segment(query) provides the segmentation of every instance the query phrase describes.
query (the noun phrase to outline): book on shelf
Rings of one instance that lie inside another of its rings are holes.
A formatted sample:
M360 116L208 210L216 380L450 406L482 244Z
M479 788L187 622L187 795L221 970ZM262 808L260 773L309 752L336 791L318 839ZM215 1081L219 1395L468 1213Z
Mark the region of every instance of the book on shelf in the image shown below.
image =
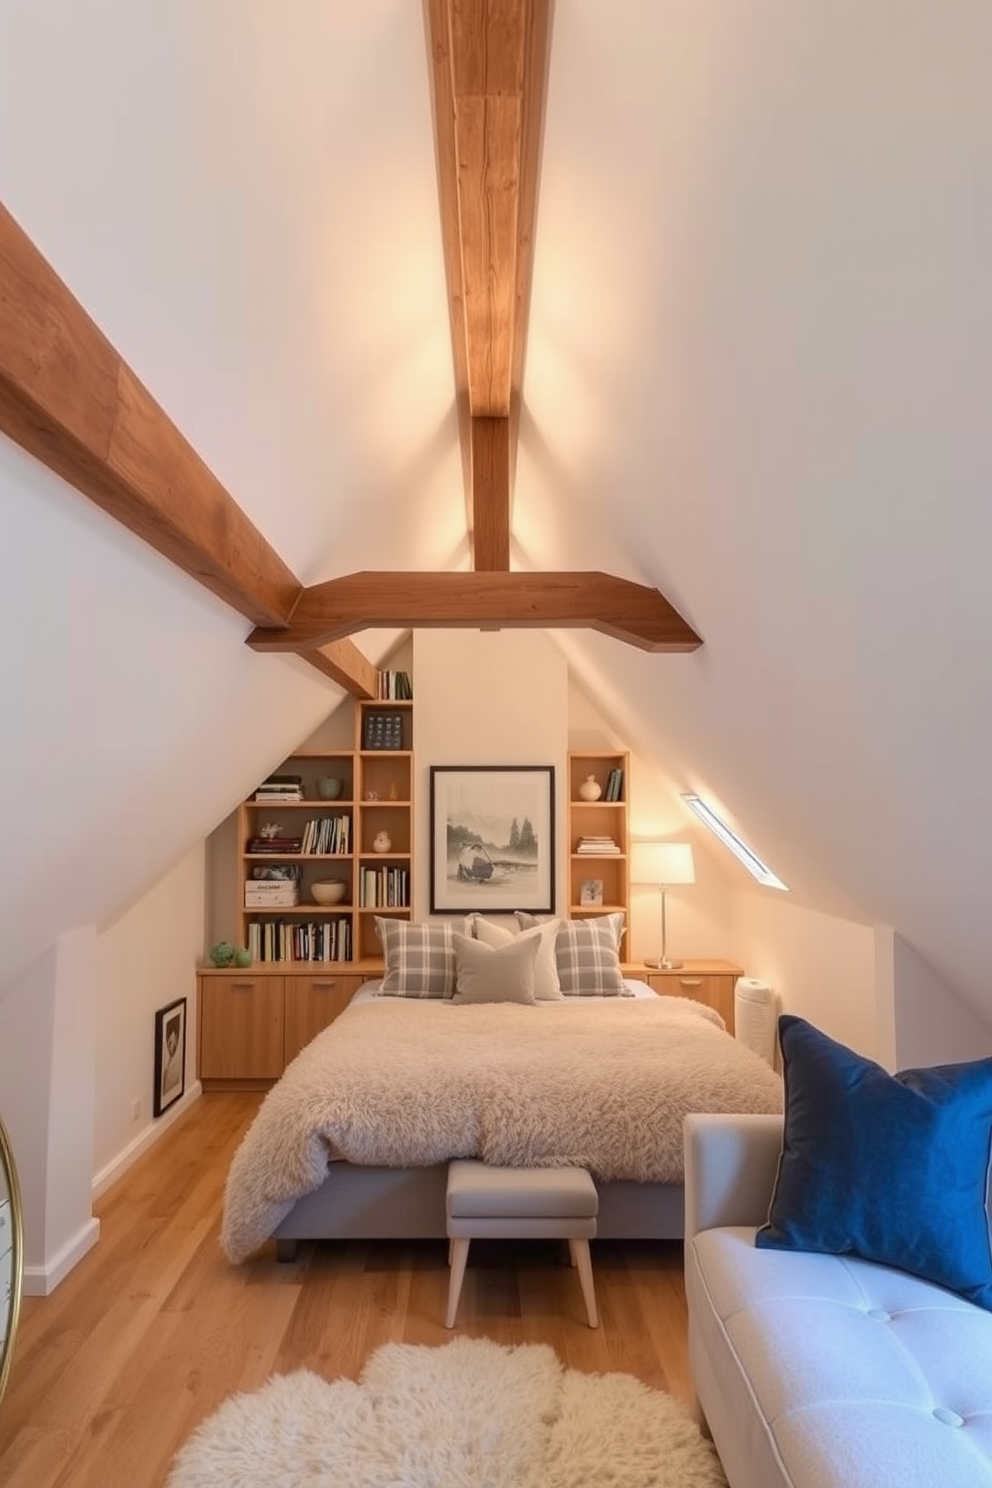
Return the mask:
M302 844L302 838L282 838L256 837L248 839L247 850L248 854L285 855L291 855L300 853Z
M612 837L606 836L581 836L576 846L576 853L580 855L619 855L621 851L620 847Z
M619 802L622 798L623 778L624 772L622 767L613 767L608 774L603 799L607 802Z
M411 700L413 695L409 675L406 671L396 670L379 671L377 696L381 699Z

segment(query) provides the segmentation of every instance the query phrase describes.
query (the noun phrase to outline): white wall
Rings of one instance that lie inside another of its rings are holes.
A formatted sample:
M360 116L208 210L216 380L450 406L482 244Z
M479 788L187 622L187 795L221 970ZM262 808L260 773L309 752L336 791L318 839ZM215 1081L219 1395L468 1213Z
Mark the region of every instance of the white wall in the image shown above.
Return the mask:
M958 1062L992 1055L992 1030L942 982L914 948L889 926L875 926L877 1005L876 1009L879 1045L877 1058L891 1070Z
M147 895L97 937L95 1092L93 1169L98 1193L196 1096L197 1017L195 965L203 953L205 904L205 847L201 842L172 867ZM185 1096L158 1119L154 1118L154 1011L180 998L187 999ZM139 1103L138 1116L132 1117L133 1102Z
M413 918L429 917L429 766L439 764L514 764L553 765L556 770L556 905L566 903L566 861L564 855L565 767L568 744L568 667L559 649L542 633L511 630L496 632L426 630L415 633L413 647L415 781L414 786L415 856Z

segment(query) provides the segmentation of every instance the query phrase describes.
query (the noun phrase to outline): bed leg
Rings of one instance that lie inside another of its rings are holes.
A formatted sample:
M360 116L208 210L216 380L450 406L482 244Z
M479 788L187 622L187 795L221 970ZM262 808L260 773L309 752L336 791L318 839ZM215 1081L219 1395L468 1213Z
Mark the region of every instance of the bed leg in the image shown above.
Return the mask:
M276 1239L276 1256L279 1263L292 1263L297 1259L299 1242L295 1239Z

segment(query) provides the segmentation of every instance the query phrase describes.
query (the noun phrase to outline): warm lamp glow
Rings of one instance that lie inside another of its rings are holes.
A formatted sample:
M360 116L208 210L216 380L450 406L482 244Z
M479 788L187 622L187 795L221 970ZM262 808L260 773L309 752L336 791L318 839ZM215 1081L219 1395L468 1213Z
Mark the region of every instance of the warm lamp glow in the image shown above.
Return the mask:
M661 904L661 955L657 962L648 960L647 964L664 969L676 969L683 965L681 961L671 960L667 955L666 888L671 885L690 884L695 882L693 854L691 844L650 841L636 841L631 844L631 883L637 885L650 885L660 890Z

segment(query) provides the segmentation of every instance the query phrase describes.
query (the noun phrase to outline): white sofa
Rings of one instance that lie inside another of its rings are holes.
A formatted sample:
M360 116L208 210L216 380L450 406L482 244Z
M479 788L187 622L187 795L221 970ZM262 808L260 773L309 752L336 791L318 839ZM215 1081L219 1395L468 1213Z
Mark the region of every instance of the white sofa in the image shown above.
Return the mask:
M697 1397L732 1488L988 1488L992 1483L992 1313L910 1274L850 1257L755 1248L754 1232L767 1218L782 1142L782 1117L692 1115L685 1122L685 1259L690 1361Z

